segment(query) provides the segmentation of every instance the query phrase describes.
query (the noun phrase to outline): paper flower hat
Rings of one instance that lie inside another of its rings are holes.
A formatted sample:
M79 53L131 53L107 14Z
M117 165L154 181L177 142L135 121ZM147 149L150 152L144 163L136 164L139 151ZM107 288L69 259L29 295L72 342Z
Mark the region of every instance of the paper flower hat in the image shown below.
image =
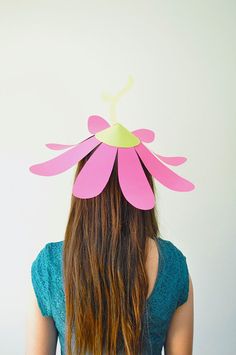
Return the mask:
M78 144L68 145L52 143L46 144L49 149L56 150L64 150L65 152L47 161L31 166L30 171L35 174L45 176L51 176L59 174L67 170L76 164L95 148L96 148L91 156L80 171L74 183L72 192L74 196L83 199L93 198L101 193L106 186L112 171L116 156L118 165L118 178L120 187L123 194L127 201L135 207L142 210L147 210L152 209L155 205L155 198L154 193L148 181L142 166L141 161L153 177L163 185L172 190L181 192L192 191L195 187L191 182L178 175L166 166L169 165L178 166L188 160L184 157L170 157L162 156L153 152L143 144L154 141L155 134L152 130L144 128L138 129L131 132L121 124L115 121L114 116L114 107L119 97L128 89L128 85L114 97L103 97L112 101L111 111L114 122L110 125L107 120L97 115L88 116L88 130L92 135ZM130 78L129 85L132 83Z

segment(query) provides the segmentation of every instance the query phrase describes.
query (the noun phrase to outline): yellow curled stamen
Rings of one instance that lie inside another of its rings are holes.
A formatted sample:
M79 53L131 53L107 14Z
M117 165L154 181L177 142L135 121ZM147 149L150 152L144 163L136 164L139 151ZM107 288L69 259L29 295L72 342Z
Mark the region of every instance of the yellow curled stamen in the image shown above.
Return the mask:
M102 94L102 98L107 101L109 101L111 102L110 111L110 118L113 124L114 124L117 122L116 113L116 108L118 101L131 87L133 83L133 78L130 74L128 80L128 81L124 88L119 91L116 95L112 96L108 94L104 93Z

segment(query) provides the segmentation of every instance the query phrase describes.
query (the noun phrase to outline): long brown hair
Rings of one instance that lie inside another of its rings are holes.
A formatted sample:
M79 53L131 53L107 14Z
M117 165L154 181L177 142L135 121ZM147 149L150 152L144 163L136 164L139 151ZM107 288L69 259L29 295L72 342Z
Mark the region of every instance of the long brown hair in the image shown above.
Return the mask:
M141 210L134 207L124 198L118 182L117 167L117 156L112 173L108 182L101 194L93 198L87 199L76 198L72 194L71 205L65 235L63 254L64 283L66 310L66 355L91 354L100 355L105 354L112 355L118 354L118 350L122 349L122 354L132 355L142 354L142 319L145 309L145 304L148 292L148 279L145 268L147 253L148 238L158 237L159 233L156 208L149 210ZM78 163L74 180L88 159L93 154L94 150ZM155 193L155 187L151 175L140 160L150 185Z

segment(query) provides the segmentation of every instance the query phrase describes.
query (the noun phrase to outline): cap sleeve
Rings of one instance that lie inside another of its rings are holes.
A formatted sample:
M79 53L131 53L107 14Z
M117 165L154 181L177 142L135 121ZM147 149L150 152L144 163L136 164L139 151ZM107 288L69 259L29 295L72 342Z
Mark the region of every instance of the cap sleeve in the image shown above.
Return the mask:
M40 309L43 316L51 316L50 293L50 287L49 289L50 283L49 277L48 258L48 243L40 251L32 263L31 268L31 279L34 291L37 299L38 305Z
M179 258L179 292L177 306L178 307L185 303L186 302L188 298L189 288L189 272L186 257L182 252L178 250Z

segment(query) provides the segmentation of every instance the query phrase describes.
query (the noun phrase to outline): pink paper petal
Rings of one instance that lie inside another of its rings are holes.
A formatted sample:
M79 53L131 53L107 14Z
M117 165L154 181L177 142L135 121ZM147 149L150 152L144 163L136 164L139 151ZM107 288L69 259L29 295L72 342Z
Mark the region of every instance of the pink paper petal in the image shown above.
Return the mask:
M47 145L45 146L52 150L64 150L71 147L78 145L78 144L67 145L63 144L51 143L49 143L44 145ZM91 139L89 138L93 137L93 135L91 136L86 138L82 141L79 143L81 143L86 140Z
M169 165L177 166L182 164L188 159L185 157L168 157L159 155L152 151L152 153L156 155L158 158L164 162Z
M147 129L138 129L131 132L142 141L147 143L151 142L155 139L155 135L154 131Z
M78 175L74 184L73 189L73 195L80 198L89 198L94 197L100 194L105 187L108 181L111 174L116 156L117 151L117 147L113 147L102 143L94 152L89 159L85 164Z
M78 162L84 157L93 149L98 145L102 143L96 139L94 135L92 137L81 142L74 147L70 149L58 156L52 159L45 162L34 165L29 168L31 172L38 175L49 176L56 175L65 171L70 168Z
M192 183L178 175L171 170L162 163L141 143L135 147L135 149L148 170L158 181L168 188L172 190L179 191L191 191L196 187Z
M140 161L135 149L133 147L129 148L118 148L118 174L119 182L122 192L127 200L135 207L144 210L148 210L153 208L155 204L155 197L151 187L147 179Z
M50 143L46 144L47 147L52 150L62 150L75 146L75 144L73 145L57 144L55 143Z
M110 127L110 124L103 118L97 115L91 115L88 119L88 129L90 132L91 133L95 134L100 131L109 127Z

